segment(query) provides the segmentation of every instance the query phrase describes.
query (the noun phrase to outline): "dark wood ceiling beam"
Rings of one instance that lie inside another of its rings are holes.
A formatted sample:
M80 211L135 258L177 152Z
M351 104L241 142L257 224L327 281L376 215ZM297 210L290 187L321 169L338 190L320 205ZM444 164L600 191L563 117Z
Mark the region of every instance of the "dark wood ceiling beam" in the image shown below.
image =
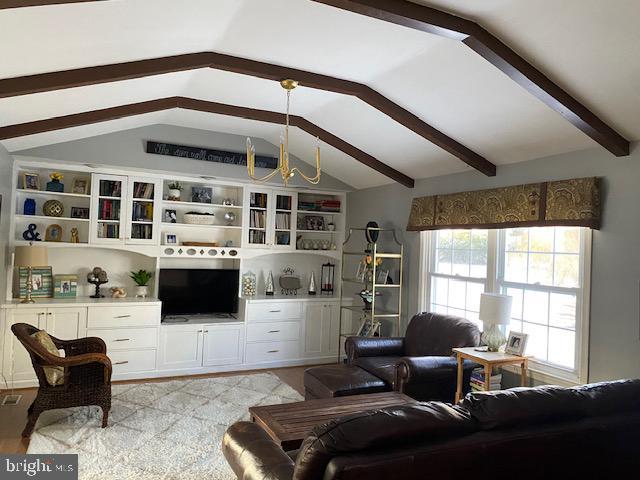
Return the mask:
M402 0L312 0L318 3L324 4L406 27L460 41L491 63L517 83L564 117L576 127L617 156L629 155L629 141L624 138L581 103L492 34L476 23L467 19L429 7Z
M0 127L0 140L30 135L101 122L168 109L179 108L231 116L253 120L278 124L285 124L285 114L278 112L269 111L182 97L170 97L160 99L97 110L73 114L48 119ZM413 179L402 173L336 136L299 116L290 116L291 125L301 129L350 156L367 167L371 168L401 184L409 188L413 188L415 183Z
M84 3L100 1L106 1L104 0L0 0L0 9L6 9L28 7L39 6L54 5L76 3Z
M5 79L0 79L0 98L8 97L138 78L155 75L208 67L220 70L276 81L286 78L295 78L303 86L341 94L354 96L385 114L397 122L458 158L488 176L494 176L496 171L495 165L459 142L433 127L409 111L390 100L368 86L355 82L284 66L212 52L196 53L85 68Z

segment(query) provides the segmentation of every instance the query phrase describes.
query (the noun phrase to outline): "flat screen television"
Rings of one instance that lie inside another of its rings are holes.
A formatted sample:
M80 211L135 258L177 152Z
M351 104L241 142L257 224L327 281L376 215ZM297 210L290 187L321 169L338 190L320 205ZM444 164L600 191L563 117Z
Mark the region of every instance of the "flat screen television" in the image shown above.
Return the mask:
M239 270L231 269L161 269L159 276L159 298L162 302L162 316L206 314L227 314L238 313Z

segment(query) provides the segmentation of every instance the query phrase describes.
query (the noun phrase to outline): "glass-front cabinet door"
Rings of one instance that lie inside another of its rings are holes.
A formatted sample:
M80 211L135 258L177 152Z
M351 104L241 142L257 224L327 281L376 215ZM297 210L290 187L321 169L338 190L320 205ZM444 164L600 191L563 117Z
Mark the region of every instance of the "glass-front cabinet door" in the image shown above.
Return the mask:
M297 200L297 193L293 192L279 191L275 190L272 194L275 200L272 206L273 207L271 229L272 247L280 249L294 249L296 240L296 217L294 209L296 208Z
M123 176L96 174L93 176L92 191L92 222L91 235L93 243L101 243L105 244L114 243L120 243L124 240L126 215L125 217L127 193L127 177Z
M252 248L264 248L268 247L270 241L269 234L271 219L271 210L273 201L271 190L248 187L246 187L244 203L246 220L242 223L247 226L245 230L244 246Z
M162 187L161 180L151 178L129 177L129 182L127 206L126 243L135 244L159 244L158 225Z

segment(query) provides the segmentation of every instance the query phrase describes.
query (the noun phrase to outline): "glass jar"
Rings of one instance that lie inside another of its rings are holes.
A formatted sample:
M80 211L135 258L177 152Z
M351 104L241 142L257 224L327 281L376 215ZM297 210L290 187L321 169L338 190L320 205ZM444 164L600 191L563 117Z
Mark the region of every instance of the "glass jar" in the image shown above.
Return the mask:
M248 271L242 275L242 296L255 296L257 289L256 285L257 285L256 275L252 271Z

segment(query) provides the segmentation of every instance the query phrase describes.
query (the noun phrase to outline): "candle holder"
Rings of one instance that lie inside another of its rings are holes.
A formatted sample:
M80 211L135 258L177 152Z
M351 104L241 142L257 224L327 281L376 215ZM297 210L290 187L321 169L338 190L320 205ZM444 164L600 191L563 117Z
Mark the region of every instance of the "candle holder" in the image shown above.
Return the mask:
M92 298L104 298L104 295L101 295L100 290L100 286L104 284L108 283L108 276L106 271L99 267L94 267L92 271L87 274L87 281L95 286L95 294L89 297Z
M91 296L89 297L91 298L105 298L103 297L105 296L100 293L100 286L104 284L108 283L108 280L101 280L95 279L97 280L88 280L88 283L95 285L95 294Z

